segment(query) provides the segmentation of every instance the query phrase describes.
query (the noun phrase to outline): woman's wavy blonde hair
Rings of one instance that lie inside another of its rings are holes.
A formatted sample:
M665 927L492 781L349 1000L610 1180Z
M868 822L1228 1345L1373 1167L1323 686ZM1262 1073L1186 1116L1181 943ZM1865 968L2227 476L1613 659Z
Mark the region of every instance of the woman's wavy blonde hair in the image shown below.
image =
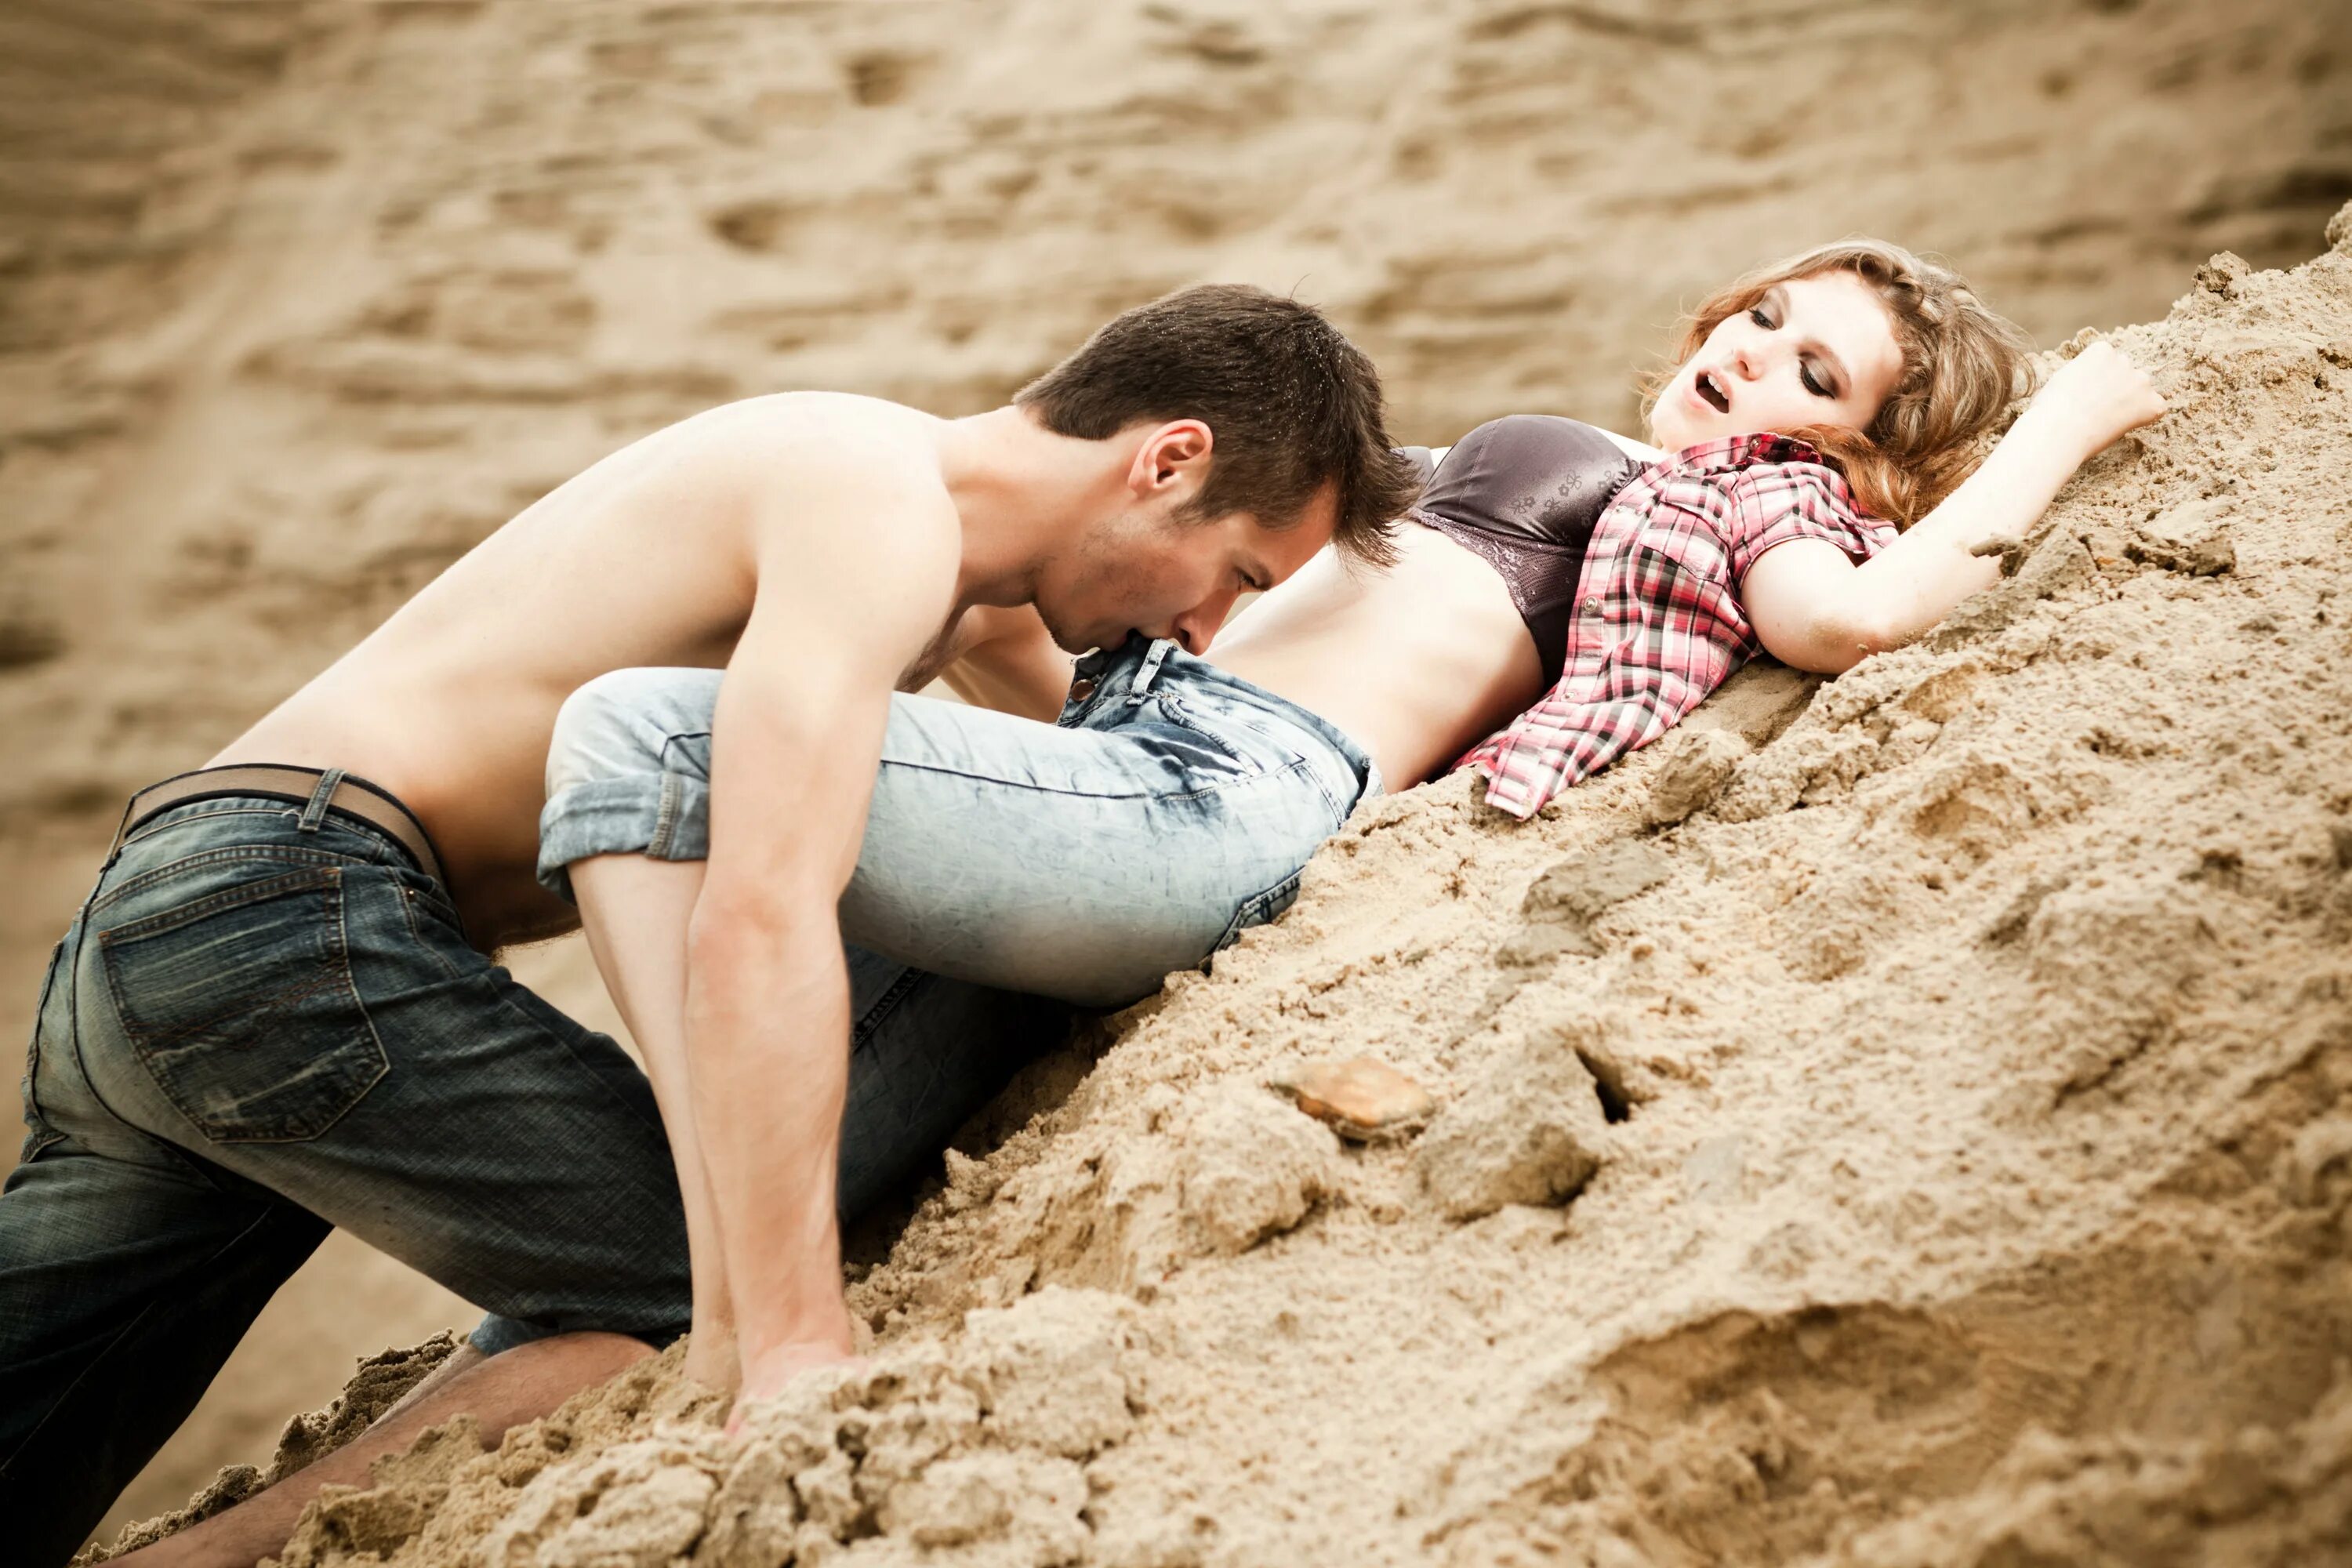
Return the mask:
M1853 273L1873 289L1889 311L1903 365L1902 376L1876 416L1863 431L1828 426L1776 433L1805 438L1844 475L1859 503L1875 516L1905 527L1937 505L1980 461L1979 439L1991 432L2029 381L2032 342L2021 328L1988 309L1956 271L1885 241L1860 237L1816 247L1750 271L1711 295L1682 321L1676 334L1673 368L1653 378L1643 401L1645 419L1666 384L1724 320L1755 306L1779 284L1839 270Z

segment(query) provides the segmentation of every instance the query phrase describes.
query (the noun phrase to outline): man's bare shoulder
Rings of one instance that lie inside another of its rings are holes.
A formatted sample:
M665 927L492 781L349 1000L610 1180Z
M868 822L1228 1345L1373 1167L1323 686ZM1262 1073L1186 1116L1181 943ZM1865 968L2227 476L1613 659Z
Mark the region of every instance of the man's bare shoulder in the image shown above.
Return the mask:
M948 422L929 414L885 400L848 394L800 392L767 395L719 406L674 429L692 427L697 461L713 464L751 500L762 547L780 545L795 550L851 525L870 548L953 548L958 517L942 467L941 439Z
M880 399L847 394L795 392L764 395L718 406L671 428L681 435L690 431L694 443L707 457L728 459L751 475L772 483L828 483L912 491L945 489L940 442L948 422L929 414Z

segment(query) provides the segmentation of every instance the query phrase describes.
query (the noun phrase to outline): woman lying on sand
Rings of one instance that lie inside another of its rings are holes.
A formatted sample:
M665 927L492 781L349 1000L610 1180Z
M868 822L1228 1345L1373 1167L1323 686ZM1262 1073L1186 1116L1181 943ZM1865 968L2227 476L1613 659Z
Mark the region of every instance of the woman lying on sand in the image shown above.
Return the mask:
M1061 714L1058 727L958 703L897 698L856 871L839 910L853 952L853 1062L835 1198L853 1214L925 1159L1045 1037L1019 992L1097 1007L1129 1003L1288 905L1308 857L1384 779L1416 784L1455 765L1480 769L1490 803L1524 818L1580 778L1663 733L1756 652L1825 675L1918 637L1999 572L1976 547L2022 536L2082 461L2163 411L2144 375L2104 342L2066 363L1979 467L1977 449L2008 409L2025 368L2026 341L1948 270L1874 240L1820 247L1751 273L1711 296L1682 330L1675 369L1654 393L1647 421L1657 453L1573 420L1526 416L1484 425L1444 455L1385 574L1358 574L1327 553L1247 610L1213 656L1143 640L1084 659L1066 705L1035 640L1010 632L971 661L1000 707ZM729 823L706 820L714 670L645 670L604 677L573 697L558 724L542 833L541 879L575 897L611 989L643 1048L686 1181L698 1330L726 1317L688 1098L688 939L705 853L725 854ZM699 1332L688 1371L714 1384L733 1381L723 1336ZM492 1322L477 1339L490 1350L531 1331Z

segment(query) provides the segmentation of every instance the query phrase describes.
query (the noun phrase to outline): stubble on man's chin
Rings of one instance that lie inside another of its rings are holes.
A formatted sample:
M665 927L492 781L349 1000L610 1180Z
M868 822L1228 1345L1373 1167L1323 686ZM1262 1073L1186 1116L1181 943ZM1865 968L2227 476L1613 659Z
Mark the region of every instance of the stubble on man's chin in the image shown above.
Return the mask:
M1101 645L1101 637L1092 628L1073 628L1051 616L1040 605L1039 615L1050 638L1060 650L1075 657L1085 655Z
M1061 650L1076 657L1099 648L1106 651L1121 647L1131 634L1129 626L1116 621L1075 624L1051 615L1040 605L1039 614L1049 637Z

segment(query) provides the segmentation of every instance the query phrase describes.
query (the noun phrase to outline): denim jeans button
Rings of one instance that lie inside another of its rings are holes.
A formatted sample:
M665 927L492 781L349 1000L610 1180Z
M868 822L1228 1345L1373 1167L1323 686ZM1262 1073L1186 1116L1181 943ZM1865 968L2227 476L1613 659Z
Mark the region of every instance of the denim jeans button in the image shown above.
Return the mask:
M1083 702L1091 697L1096 689L1097 680L1092 675L1083 675L1075 679L1069 690L1069 700Z

